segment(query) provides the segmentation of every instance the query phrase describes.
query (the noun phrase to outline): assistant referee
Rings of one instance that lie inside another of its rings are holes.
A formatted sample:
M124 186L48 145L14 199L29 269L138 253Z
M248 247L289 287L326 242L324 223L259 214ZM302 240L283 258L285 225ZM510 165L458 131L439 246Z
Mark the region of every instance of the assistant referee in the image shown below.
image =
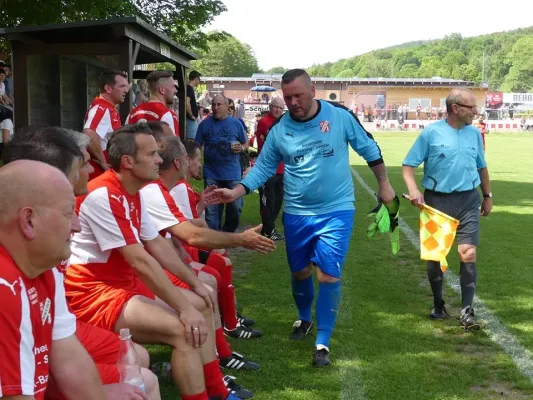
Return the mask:
M447 118L432 124L425 128L416 140L403 162L403 177L409 192L411 203L416 206L424 203L441 211L460 221L456 236L460 261L460 281L462 297L462 307L460 323L466 330L479 329L480 325L476 322L472 305L477 281L476 250L479 243L479 234L480 216L487 216L492 208L492 196L482 137L478 129L471 125L477 113L477 108L474 94L469 90L463 89L453 89L446 99ZM439 262L427 261L427 273L434 298L434 306L430 314L431 319L444 319L447 314L442 294L443 276ZM415 168L424 162L424 172L422 185L425 189L422 196L415 179ZM482 201L477 189L481 185Z

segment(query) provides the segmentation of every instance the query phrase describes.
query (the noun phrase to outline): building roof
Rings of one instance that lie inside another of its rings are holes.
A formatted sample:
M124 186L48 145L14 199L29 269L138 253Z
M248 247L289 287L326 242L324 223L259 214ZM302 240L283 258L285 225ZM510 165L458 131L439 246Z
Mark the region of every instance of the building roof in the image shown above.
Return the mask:
M476 86L475 82L438 77L428 78L357 78L359 77L348 78L311 77L313 82L326 82L345 83L355 85L372 85L395 86L446 86ZM264 81L269 80L272 82L281 82L281 74L254 74L250 77L202 77L202 81L211 82L254 82L258 80Z
M151 42L159 44L159 48L156 52L151 45L151 56L145 52L139 53L138 64L157 62L161 61L159 56L177 61L186 61L197 59L197 55L174 41L138 17L125 17L100 20L90 20L78 22L32 26L24 26L8 28L0 28L0 36L4 36L9 40L30 41L34 43L40 42L44 44L51 43L69 44L78 43L108 43L125 36L147 47L149 43L143 43L143 38L149 38ZM124 30L116 30L117 26L124 27Z

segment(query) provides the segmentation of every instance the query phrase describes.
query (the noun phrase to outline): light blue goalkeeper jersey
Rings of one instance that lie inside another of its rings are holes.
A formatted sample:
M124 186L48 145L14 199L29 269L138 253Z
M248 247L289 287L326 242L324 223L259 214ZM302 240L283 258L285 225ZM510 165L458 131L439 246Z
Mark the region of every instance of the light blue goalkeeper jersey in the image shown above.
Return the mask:
M315 116L305 121L297 121L291 118L289 113L285 113L271 128L257 161L242 183L249 191L255 190L275 174L278 165L282 160L285 164L284 185L284 209L286 213L297 215L318 215L338 211L354 209L355 195L349 161L349 145L372 166L383 162L380 150L373 138L362 126L358 119L345 107L324 101L318 100L319 107Z

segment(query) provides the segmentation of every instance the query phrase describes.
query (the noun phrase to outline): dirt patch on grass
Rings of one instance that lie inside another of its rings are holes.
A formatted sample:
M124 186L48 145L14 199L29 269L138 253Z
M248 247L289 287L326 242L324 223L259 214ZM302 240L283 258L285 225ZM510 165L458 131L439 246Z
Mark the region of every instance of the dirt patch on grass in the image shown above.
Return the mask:
M493 348L491 352L491 347L483 346L471 343L463 343L456 346L456 352L464 354L469 356L478 357L485 357L493 355Z
M502 399L520 400L531 399L532 397L531 395L510 387L502 383L492 383L486 386L472 386L471 389L474 392L482 394L483 398L487 400Z

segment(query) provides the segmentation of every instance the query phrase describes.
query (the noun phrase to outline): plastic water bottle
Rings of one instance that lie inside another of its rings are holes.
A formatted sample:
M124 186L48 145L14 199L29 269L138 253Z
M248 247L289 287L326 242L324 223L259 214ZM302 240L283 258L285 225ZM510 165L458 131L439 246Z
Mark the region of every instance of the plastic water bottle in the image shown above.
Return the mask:
M120 339L121 341L119 355L119 359L117 364L120 375L121 382L136 386L145 392L144 380L141 371L140 361L134 347L131 338L130 329L125 328L120 330Z

